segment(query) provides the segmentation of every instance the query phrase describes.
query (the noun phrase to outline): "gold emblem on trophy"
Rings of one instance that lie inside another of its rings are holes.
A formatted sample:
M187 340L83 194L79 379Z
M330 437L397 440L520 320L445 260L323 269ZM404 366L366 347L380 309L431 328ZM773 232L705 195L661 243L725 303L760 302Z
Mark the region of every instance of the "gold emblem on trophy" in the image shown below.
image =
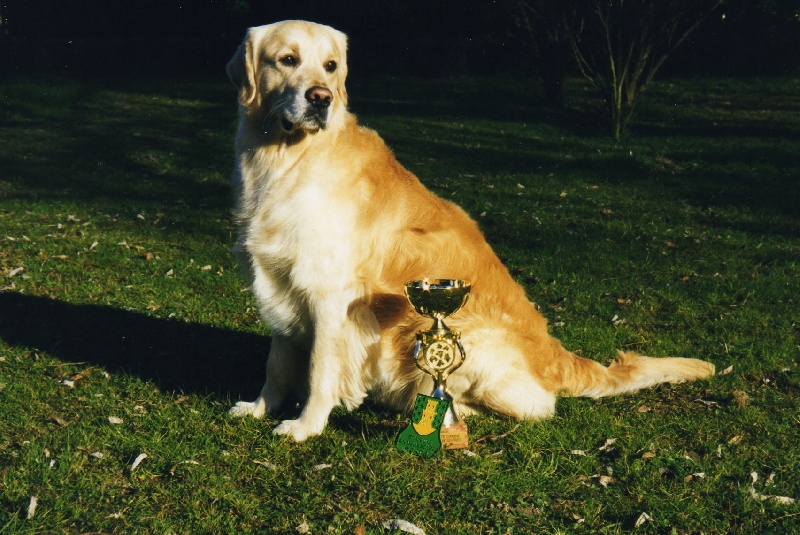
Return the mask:
M443 320L456 312L466 304L471 287L470 283L462 280L444 279L425 279L406 283L405 290L408 299L414 309L420 314L433 319L434 323L430 329L416 333L416 345L414 351L415 365L434 379L434 389L429 397L450 402L441 424L440 435L442 447L449 449L460 449L468 447L468 430L466 424L460 416L446 385L447 378L464 363L465 352L460 340L460 331L452 330L447 327Z

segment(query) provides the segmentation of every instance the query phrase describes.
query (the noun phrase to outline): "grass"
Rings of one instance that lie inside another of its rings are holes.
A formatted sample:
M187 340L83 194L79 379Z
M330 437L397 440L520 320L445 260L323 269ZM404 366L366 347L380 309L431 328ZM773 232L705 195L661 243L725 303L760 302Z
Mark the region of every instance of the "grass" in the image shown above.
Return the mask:
M0 533L356 533L384 533L383 521L402 518L432 533L791 533L800 525L800 505L758 499L757 494L800 498L798 435L800 428L800 305L797 297L800 251L800 81L793 79L664 80L652 88L632 136L615 144L592 115L593 97L578 81L570 81L566 109L545 108L535 80L458 80L356 79L350 83L351 105L365 123L379 130L402 161L436 192L459 203L479 221L491 244L551 322L552 332L568 347L606 363L616 349L707 358L730 373L696 384L660 387L631 396L600 400L562 399L553 420L521 424L489 415L470 419L473 455L447 451L427 461L396 451L392 443L408 418L370 405L352 413L336 410L323 436L298 445L269 434L277 420L230 420L225 411L234 400L254 397L260 387L269 338L228 250L234 241L227 182L232 156L236 96L226 81L50 79L10 79L0 83L0 498ZM39 505L28 519L32 496Z

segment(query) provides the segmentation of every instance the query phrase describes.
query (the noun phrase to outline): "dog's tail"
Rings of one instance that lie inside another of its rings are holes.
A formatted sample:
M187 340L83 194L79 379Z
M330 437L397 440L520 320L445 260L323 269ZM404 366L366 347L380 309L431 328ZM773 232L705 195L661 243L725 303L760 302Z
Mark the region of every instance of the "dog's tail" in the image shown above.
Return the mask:
M580 357L562 348L565 354L561 357L562 392L566 395L596 398L627 393L654 386L661 383L677 383L712 377L716 371L713 364L698 359L682 358L656 358L644 356L631 352L618 352L617 358L607 367L595 361Z

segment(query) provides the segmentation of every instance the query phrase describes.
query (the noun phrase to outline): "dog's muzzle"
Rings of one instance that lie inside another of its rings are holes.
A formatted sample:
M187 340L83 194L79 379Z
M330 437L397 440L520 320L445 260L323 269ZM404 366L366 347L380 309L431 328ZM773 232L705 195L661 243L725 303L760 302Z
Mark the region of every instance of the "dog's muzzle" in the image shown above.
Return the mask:
M328 120L330 106L333 100L333 94L330 89L320 86L314 86L307 90L304 96L305 97L304 110L299 120L293 121L289 114L285 114L282 120L282 126L287 131L292 131L298 128L305 130L317 130L326 127Z

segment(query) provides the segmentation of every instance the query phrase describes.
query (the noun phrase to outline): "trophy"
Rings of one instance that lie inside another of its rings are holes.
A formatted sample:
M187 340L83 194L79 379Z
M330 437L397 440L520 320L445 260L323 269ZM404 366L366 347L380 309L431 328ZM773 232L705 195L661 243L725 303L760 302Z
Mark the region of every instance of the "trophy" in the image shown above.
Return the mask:
M414 355L415 365L434 379L434 389L430 396L419 396L412 417L412 425L420 435L420 428L426 430L435 424L440 424L439 435L441 446L447 449L460 449L468 447L468 430L466 424L460 417L446 386L446 381L450 374L464 364L465 352L460 341L460 332L448 328L442 319L453 314L466 304L471 287L470 283L462 280L444 279L425 279L406 283L405 290L409 302L418 313L435 321L429 330L417 333ZM421 419L421 423L414 420L417 416ZM444 402L440 409L435 406Z

